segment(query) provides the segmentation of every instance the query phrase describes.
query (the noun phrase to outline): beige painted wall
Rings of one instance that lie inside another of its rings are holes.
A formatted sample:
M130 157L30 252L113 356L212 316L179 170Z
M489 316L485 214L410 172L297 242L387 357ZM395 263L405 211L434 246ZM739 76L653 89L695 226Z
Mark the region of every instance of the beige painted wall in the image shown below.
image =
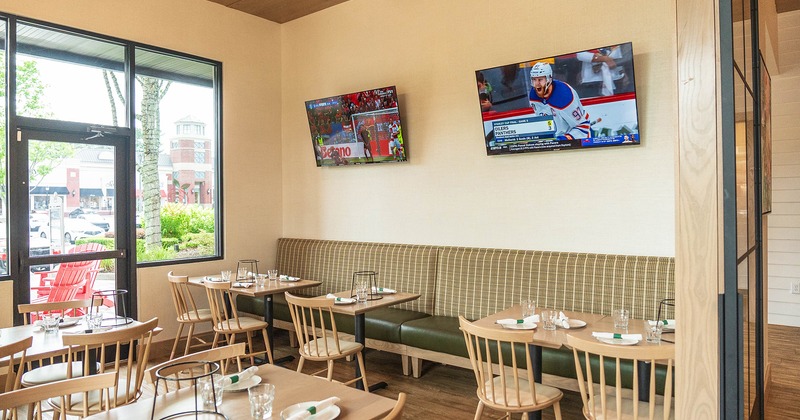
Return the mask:
M224 111L223 120L223 174L225 229L225 261L142 269L138 271L139 319L160 318L159 325L165 328L163 339L174 337L176 325L174 312L165 275L170 269L182 274L197 275L234 267L238 259L256 258L262 261L264 268L274 262L276 238L281 235L281 204L270 197L281 197L281 144L280 140L281 88L280 26L206 1L188 0L146 0L109 2L104 0L42 0L31 2L0 0L0 10L7 12L192 54L223 62ZM0 302L2 309L1 322L12 310L11 300Z
M283 25L283 86L284 236L313 238L675 256L674 172L677 123L676 88L675 4L671 2L612 1L603 3L602 14L586 12L593 3L583 1L559 3L557 16L569 16L569 24L582 29L565 31L565 20L524 0L491 1L479 0L452 2L369 0L353 0ZM627 41L633 41L642 147L543 153L494 157L486 157L474 70ZM387 164L364 167L316 168L304 106L304 100L396 84L410 160L407 164ZM644 16L648 18L619 20L619 16Z

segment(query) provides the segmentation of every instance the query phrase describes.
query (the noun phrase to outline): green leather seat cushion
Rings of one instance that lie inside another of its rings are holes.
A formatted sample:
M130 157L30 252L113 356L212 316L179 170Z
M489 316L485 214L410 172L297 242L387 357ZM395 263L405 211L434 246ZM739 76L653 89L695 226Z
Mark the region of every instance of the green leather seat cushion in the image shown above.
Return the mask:
M414 311L390 308L382 308L367 313L365 319L365 331L367 338L394 343L401 343L401 327L405 322L429 317L430 315ZM263 299L240 296L237 302L239 309L246 312L263 315ZM276 296L273 305L273 318L288 322L292 322L288 306L283 296ZM334 314L338 331L354 335L355 320L353 316L341 314Z

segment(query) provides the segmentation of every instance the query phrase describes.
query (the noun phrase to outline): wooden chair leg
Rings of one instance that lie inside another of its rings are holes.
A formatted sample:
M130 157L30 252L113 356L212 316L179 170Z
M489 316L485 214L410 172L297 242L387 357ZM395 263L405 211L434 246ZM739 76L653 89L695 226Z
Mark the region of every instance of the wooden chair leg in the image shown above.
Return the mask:
M474 418L474 420L480 420L483 411L484 405L482 401L479 401L478 404Z
M184 326L184 324L183 323L179 323L178 329L172 349L170 356L170 359L173 359L177 350L178 343L181 338Z
M327 363L327 374L326 378L328 381L332 381L333 371L334 367L334 363L333 360L328 360Z
M363 386L364 390L369 393L369 388L366 377L366 372L364 362L364 351L362 348L362 352L357 353L357 358L361 374L361 379Z
M193 337L194 333L195 325L196 324L192 323L189 326L186 342L184 354L184 356L189 354L190 349L191 345L191 341Z
M298 363L297 372L302 373L302 371L304 363L305 360L303 356L300 356L299 362Z
M265 346L267 357L269 361L270 364L274 364L272 351L270 346L266 329L262 329L262 335Z
M219 333L217 332L215 332L211 348L216 348L217 346L218 341L219 337Z
M252 331L247 331L245 332L248 348L249 346L250 361L251 365L255 365L254 354L255 354L255 350L253 346L252 335Z
M555 419L558 420L562 420L561 412L560 407L560 401L558 401L554 403L553 407L555 415Z

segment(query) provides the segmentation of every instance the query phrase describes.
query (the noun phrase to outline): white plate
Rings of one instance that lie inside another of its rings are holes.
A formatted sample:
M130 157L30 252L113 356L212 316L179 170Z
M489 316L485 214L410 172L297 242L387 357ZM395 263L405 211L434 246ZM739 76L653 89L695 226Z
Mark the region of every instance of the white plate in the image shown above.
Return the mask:
M537 325L536 323L523 323L519 324L501 324L502 327L506 329L525 330L529 330L534 329L538 326Z
M254 283L252 282L237 282L232 284L232 287L241 288L248 288L254 285Z
M238 392L247 390L248 388L258 384L263 380L260 376L255 375L243 381L240 381L224 388L224 391L229 392Z
M280 277L279 281L280 280L282 282L296 282L300 280L300 278L299 277L295 277L288 276L284 277Z
M61 328L73 326L80 322L83 318L81 317L64 317L59 324L60 329Z
M639 340L632 339L612 338L597 338L599 341L607 344L618 345L625 345L625 346L638 344Z
M319 402L320 401L309 401L292 405L281 411L280 415L281 419L285 419L295 414L303 411ZM322 420L331 420L337 418L341 411L339 407L335 405L333 405L309 417L309 419Z
M585 327L588 324L584 321L575 319L569 319L568 322L570 329L573 329Z
M356 303L356 301L355 300L351 301L340 301L334 300L334 304L337 305L348 305Z

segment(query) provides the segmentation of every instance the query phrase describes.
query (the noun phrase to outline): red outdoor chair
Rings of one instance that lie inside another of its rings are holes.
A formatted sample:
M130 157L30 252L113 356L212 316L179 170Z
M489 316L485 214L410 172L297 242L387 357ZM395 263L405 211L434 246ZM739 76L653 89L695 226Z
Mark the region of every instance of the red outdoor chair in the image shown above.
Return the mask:
M86 281L76 294L75 299L90 299L94 291L93 287L100 267L100 260L93 260L86 277ZM53 283L57 270L35 273L39 275L39 287L31 287L37 291L37 297L47 296L50 292L50 287ZM103 245L96 243L84 243L76 246L66 253L70 254L90 252L99 252L107 250Z
M47 295L34 300L30 303L55 302L59 302L75 300L77 295L81 288L85 286L87 275L95 263L94 261L82 261L78 262L64 263L60 264L55 277L50 286L43 286L49 289ZM42 286L30 288L38 291Z

